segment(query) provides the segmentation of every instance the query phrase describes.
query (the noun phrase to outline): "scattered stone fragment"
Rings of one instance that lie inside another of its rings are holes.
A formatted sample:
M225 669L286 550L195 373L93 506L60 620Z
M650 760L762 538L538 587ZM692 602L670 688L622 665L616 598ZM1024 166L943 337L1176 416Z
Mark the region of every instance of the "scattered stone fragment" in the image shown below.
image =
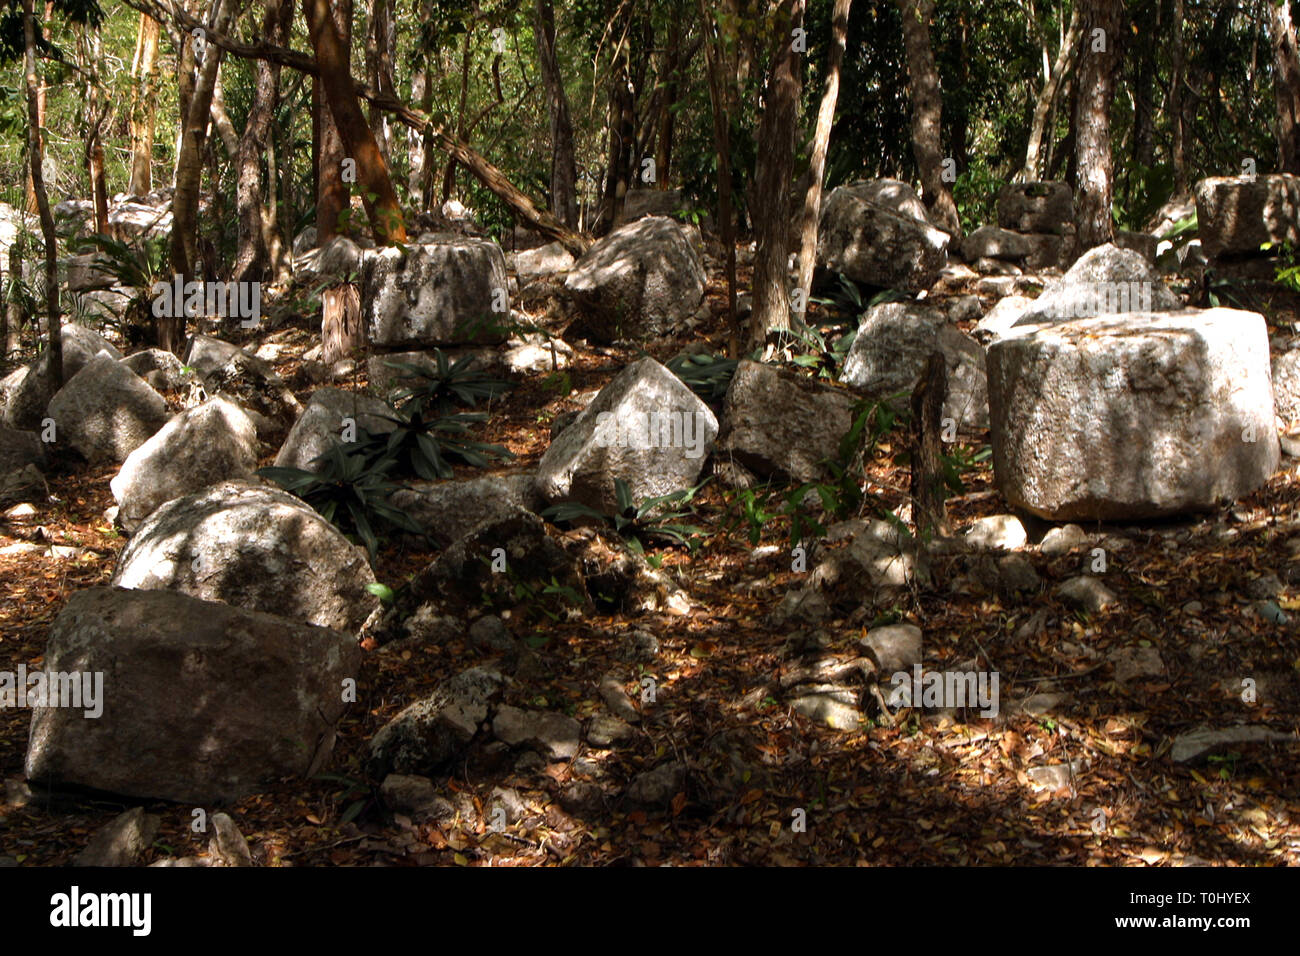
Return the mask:
M142 854L149 848L160 825L160 817L145 813L143 807L135 807L121 814L95 834L85 848L75 859L73 865L81 867L122 867L135 865Z
M1170 753L1171 759L1177 763L1185 763L1216 753L1243 745L1276 742L1297 742L1294 735L1273 730L1267 727L1255 725L1243 725L1219 730L1201 728L1174 738Z
M1096 578L1088 575L1081 575L1066 581L1057 590L1059 595L1070 604L1088 613L1096 613L1117 602L1117 596Z

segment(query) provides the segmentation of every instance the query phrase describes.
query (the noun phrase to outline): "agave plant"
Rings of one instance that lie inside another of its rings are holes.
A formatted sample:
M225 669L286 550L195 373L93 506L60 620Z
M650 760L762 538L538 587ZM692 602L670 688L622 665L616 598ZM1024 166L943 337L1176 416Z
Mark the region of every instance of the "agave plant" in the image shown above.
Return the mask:
M378 531L387 527L420 535L424 531L410 516L388 503L388 496L398 487L387 479L395 463L390 458L373 461L354 451L349 454L336 444L312 462L320 471L278 467L261 468L258 473L309 504L328 521L347 533L354 533L365 544L372 566L378 550Z
M511 387L508 382L493 379L481 371L473 368L474 356L467 355L450 362L440 349L434 349L435 367L396 362L385 362L388 367L403 373L405 378L415 383L399 391L393 400L398 403L417 401L431 406L438 415L449 414L456 406L474 408L480 400L487 401L503 393Z
M738 360L705 353L679 355L666 363L666 367L706 403L716 403L724 398L738 364Z
M388 433L359 430L356 454L368 461L389 461L400 472L410 472L426 480L453 478L452 462L457 461L479 468L487 467L495 460L505 460L513 457L512 453L498 445L469 440L470 425L488 420L486 413L430 414L425 408L426 397L411 398L392 416L382 416L396 427Z
M646 542L658 538L694 550L705 530L697 526L681 523L681 519L691 516L693 509L681 507L690 503L706 482L691 488L665 495L647 498L638 503L633 498L630 487L624 479L618 477L615 481L616 511L612 514L607 514L583 504L575 502L562 503L542 511L540 516L555 523L586 519L593 519L618 533L633 551L643 553Z

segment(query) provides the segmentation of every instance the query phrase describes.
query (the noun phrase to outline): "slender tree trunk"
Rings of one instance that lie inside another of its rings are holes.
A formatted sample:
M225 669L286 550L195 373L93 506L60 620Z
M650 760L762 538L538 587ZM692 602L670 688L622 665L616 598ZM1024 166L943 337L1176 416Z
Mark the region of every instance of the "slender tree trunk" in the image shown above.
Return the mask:
M466 30L462 52L459 101L457 115L456 137L465 141L467 132L467 116L470 67L473 61L472 30ZM457 163L455 157L449 157L444 170L441 200L444 204L450 199L454 184L456 167Z
M176 161L176 184L172 207L173 223L170 245L172 272L188 280L198 275L198 211L204 152L212 104L222 52L215 44L203 42L201 56L191 51L191 58L199 64L199 70L190 99L188 115L183 124L181 149ZM179 355L184 346L186 321L183 309L173 308L174 315L161 317L157 322L158 345ZM233 5L231 0L218 0L215 20L217 30L227 33ZM193 46L192 36L185 46Z
M724 46L721 29L706 6L706 0L697 0L702 28L705 32L706 71L710 96L718 181L718 227L726 258L727 304L727 322L733 344L729 351L733 358L739 351L736 285L737 281L736 257L735 219L733 210L729 112L723 80L724 60Z
M104 167L104 152L102 142L102 130L111 111L112 102L101 104L100 80L98 70L102 47L99 32L83 27L78 30L78 45L82 68L85 72L84 110L85 138L84 160L93 203L97 234L109 233L107 189Z
M224 96L224 88L220 71L214 85L212 102L210 110L212 128L216 133L224 148L228 157L232 162L236 160L239 147L239 136L227 111Z
M912 143L922 187L924 201L933 223L942 229L955 235L960 233L960 224L955 204L948 186L943 179L943 159L941 137L942 100L930 37L930 24L934 9L934 0L896 0L902 16L904 40L908 69L912 124Z
M408 190L412 207L417 210L427 210L427 196L425 188L426 166L433 149L425 131L407 128L408 168ZM429 78L429 59L432 52L422 48L417 51L411 74L411 102L426 113L431 112L433 88ZM420 22L427 22L431 15L427 0L420 0Z
M5 288L7 293L5 305L6 320L3 338L4 357L17 353L21 346L20 338L23 321L23 309L17 292L16 281L21 278L23 261L21 239L19 235L10 247L8 254L8 271Z
M950 531L946 513L942 451L942 409L947 390L947 370L943 352L935 351L929 357L923 374L911 396L912 421L911 426L912 459L910 492L912 499L913 521L918 538L930 534L948 535Z
M666 189L670 186L672 153L676 114L674 109L680 97L680 84L683 67L681 22L675 20L670 24L661 82L662 94L659 111L655 155L656 183L661 188Z
M143 197L152 190L152 154L154 138L158 76L156 61L159 37L159 22L146 14L140 14L136 52L132 66L133 86L129 117L131 167L128 191L130 195Z
M61 324L57 278L57 240L54 223L46 192L42 168L42 152L40 146L40 81L37 70L36 46L37 26L33 0L23 0L23 19L25 60L24 67L28 114L28 154L30 175L41 225L44 248L48 346L47 376L52 390L57 390L63 384L63 366Z
M42 131L39 141L42 162L44 154L44 134L46 114L47 91L43 84L37 89L37 126ZM29 168L24 172L26 196L26 212L33 214L38 213L38 203L34 181ZM47 0L44 7L44 18L41 24L38 24L39 36L48 41L48 30L44 24L52 20L53 14L53 4L51 0Z
M1082 31L1080 8L1076 5L1063 41L1036 101L1030 129L1025 161L1020 178L1024 181L1036 181L1042 177L1048 137L1048 120L1051 115L1065 76L1073 68Z
M337 235L350 235L354 232L350 214L350 191L343 179L343 161L348 155L329 105L322 76L313 78L313 133L317 205L316 212L317 242L322 246ZM338 32L340 46L339 61L345 64L350 64L352 0L343 0L334 6L333 21ZM305 5L304 10L310 24L310 16Z
M1277 131L1279 171L1293 174L1300 173L1300 58L1297 54L1296 32L1291 16L1289 0L1272 0L1270 27L1274 65L1274 87L1278 121Z
M383 243L406 241L406 232L401 209L388 170L364 116L350 72L346 51L325 0L303 0L308 26L329 108L341 135L349 157L355 160L358 181L363 190L363 201L377 240Z
M826 82L817 117L810 160L809 181L800 216L800 245L798 263L798 286L801 309L794 309L796 321L803 323L814 271L825 166L838 95L841 65L846 47L847 33L852 0L835 0L832 17L832 36L827 65Z
M1122 7L1119 0L1081 0L1085 25L1078 84L1075 118L1076 196L1076 222L1079 253L1113 240L1112 201L1113 190L1112 157L1109 112L1114 95L1115 80L1120 56Z
M278 100L281 67L263 60L256 64L256 84L254 97L243 132L236 147L236 201L238 224L238 245L232 279L243 282L260 281L266 277L270 263L265 221L266 215L261 172L263 160L270 146L270 129ZM292 0L265 0L262 33L277 45L286 41L292 14Z
M381 94L395 95L392 54L394 43L395 24L391 0L370 0L368 11L368 26L365 49L367 70L370 86ZM377 108L372 107L369 116L370 127L386 166L391 164L391 132L386 114Z
M191 32L182 31L179 38L181 42L177 51L177 79L178 113L179 118L172 183L174 188L177 185L180 159L184 146L185 133L196 83L196 70L195 47ZM199 17L202 12L201 0L181 0L190 16ZM198 21L201 27L207 24L203 21Z
M538 54L540 71L546 93L552 151L551 164L551 210L554 216L568 228L576 228L578 220L574 135L568 99L564 88L556 54L554 13L552 0L536 0L533 12L533 28Z
M1185 81L1184 10L1183 0L1173 0L1173 14L1171 52L1171 75L1168 99L1168 107L1172 130L1172 160L1175 177L1175 195L1186 195L1190 187L1186 158L1185 125L1183 119L1183 88Z
M801 93L801 56L793 47L793 33L803 22L803 0L796 0L775 18L782 32L778 53L771 69L758 136L754 195L761 200L754 212L756 250L753 284L753 309L749 334L750 349L766 347L769 333L790 329L790 302L788 286L788 264L792 217L790 196L793 178L799 102Z
M635 136L635 104L629 76L627 42L616 52L614 65L611 70L609 138L607 156L607 170L601 231L608 232L621 220L624 202L629 185L629 171L632 147Z

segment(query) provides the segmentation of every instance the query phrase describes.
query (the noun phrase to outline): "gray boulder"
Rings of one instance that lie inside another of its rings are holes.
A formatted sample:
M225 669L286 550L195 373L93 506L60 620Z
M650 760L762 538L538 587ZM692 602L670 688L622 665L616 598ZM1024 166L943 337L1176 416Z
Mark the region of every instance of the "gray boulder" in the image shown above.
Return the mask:
M150 848L161 823L160 816L145 813L143 807L135 807L120 814L95 834L85 848L73 861L73 865L79 867L120 867L136 865L143 853Z
M680 189L633 188L628 191L625 197L621 218L621 223L628 223L649 216L671 216L683 206L682 193Z
M120 361L152 387L161 391L179 389L184 385L187 375L179 358L171 352L156 348L152 348L130 355Z
M122 353L100 334L84 326L74 323L68 323L62 326L63 367L64 381L67 381L88 364L90 360L102 351L107 352L113 359L122 359Z
M136 375L108 354L98 354L60 389L50 401L47 415L55 421L58 442L66 442L91 463L121 462L167 423L169 413L164 399Z
M334 445L341 445L344 438L345 419L350 419L356 432L354 441L359 438L361 428L373 433L390 433L396 426L384 416L392 415L393 411L384 401L368 396L335 388L322 388L312 393L303 411L286 438L275 459L274 466L317 471L312 462Z
M33 709L25 767L28 780L46 788L87 788L146 799L161 799L201 805L239 799L282 777L314 775L325 763L333 747L335 726L344 710L343 679L357 677L361 653L354 637L256 612L203 601L181 594L97 587L73 594L53 625L44 659L48 672L103 675L98 717L86 718L86 708L44 706Z
M1060 279L1053 281L1016 322L1017 326L1061 321L1109 314L1171 311L1181 307L1177 296L1165 286L1155 265L1139 253L1109 243L1090 250L1078 259Z
M370 742L368 767L376 778L391 773L410 775L428 773L442 768L466 747L488 717L490 709L500 698L504 685L500 673L476 666L440 684L432 694L408 706L387 723Z
M825 460L837 458L839 442L852 426L852 410L856 397L844 389L839 389L773 366L745 360L737 366L725 398L717 455L733 457L756 475L810 483L828 476Z
M1260 247L1264 242L1300 244L1300 178L1287 173L1249 177L1214 177L1200 180L1194 188L1199 232L1203 252L1211 260L1226 256L1254 256L1260 254Z
M706 278L701 260L682 224L666 217L650 216L619 227L590 247L571 269L564 286L581 313L572 330L597 342L642 341L681 330L682 324L696 312L703 298Z
M273 614L292 620L355 633L380 603L366 588L376 581L363 552L301 500L278 489L237 481L226 481L161 505L141 524L119 556L111 583L124 588L179 591L196 597Z
M1072 192L1067 184L1059 182L1030 182L1005 185L999 193L997 204L997 219L1000 227L1026 233L1045 233L1062 234L1074 219L1074 212Z
M117 280L105 267L107 260L103 253L90 253L69 257L65 262L67 287L70 292L84 292L101 289L110 289Z
M484 522L506 517L518 509L540 510L542 504L535 487L535 476L531 473L513 474L439 482L412 482L392 494L389 501L417 522L437 547L445 548Z
M507 266L517 275L521 286L537 279L570 269L576 263L573 256L560 242L553 242L536 249L510 253L506 255Z
M43 352L41 357L0 379L0 424L21 428L37 428L54 393L49 387L47 378L48 356ZM101 351L106 351L114 358L121 358L121 353L102 336L87 327L73 323L67 323L62 326L63 362L63 382L67 382Z
M1300 347L1283 353L1274 358L1272 364L1272 381L1275 399L1276 415L1289 424L1300 424Z
M0 426L0 474L9 474L30 465L43 469L45 465L45 446L36 432L21 430Z
M975 431L988 427L988 405L984 350L974 339L949 324L942 313L926 306L909 303L884 303L874 307L864 315L844 365L841 381L871 399L882 399L901 392L910 393L922 374L931 353L937 349L944 354L947 366L948 390L943 409L943 417L952 419L962 431ZM902 408L908 401L906 395L895 403Z
M898 181L886 179L854 183L834 189L825 201L820 220L817 255L818 264L866 285L918 292L934 284L946 262L949 235L928 223L924 206L910 187Z
M302 414L303 408L301 404L269 363L223 341L206 336L196 335L191 338L185 364L195 369L208 396L222 395L234 401L251 414L259 428L259 438L278 444Z
M220 481L251 476L256 467L259 447L254 423L240 407L225 399L218 397L182 412L131 453L109 485L119 506L118 520L128 531L133 529L160 505Z
M440 235L402 249L394 247L382 249L365 258L361 294L363 317L371 343L384 348L421 347L467 343L498 343L505 339L509 312L505 263L501 248L493 241L450 235Z
M993 343L988 352L988 371L994 468L998 487L1007 503L1051 520L1129 520L1208 510L1253 492L1273 474L1279 461L1266 326L1261 315L1229 309L1097 317L1056 324Z
M626 480L635 501L690 488L698 479L719 428L711 410L669 370L648 356L626 367L596 397L571 424L556 436L538 464L537 491L549 502L576 501L610 514L617 508L615 478Z
M961 240L960 249L962 257L970 263L982 258L990 258L1015 262L1023 261L1030 253L1029 243L1024 235L991 225L983 225Z

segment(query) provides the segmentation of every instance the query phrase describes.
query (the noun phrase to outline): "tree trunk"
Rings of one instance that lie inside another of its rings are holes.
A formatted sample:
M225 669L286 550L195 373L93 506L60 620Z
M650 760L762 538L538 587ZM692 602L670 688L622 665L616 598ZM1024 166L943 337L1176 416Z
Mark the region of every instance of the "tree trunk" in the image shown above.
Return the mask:
M930 23L934 9L934 0L896 0L902 16L904 45L907 59L913 152L917 163L924 201L933 224L954 235L960 234L960 224L955 204L950 191L943 179L943 159L941 140L942 100L930 37Z
M607 155L606 183L600 229L602 233L610 231L621 219L625 197L628 189L632 147L635 136L634 110L635 104L629 76L627 44L625 40L616 53L614 64L611 70L609 136Z
M103 235L109 233L107 188L105 178L102 130L112 109L111 102L101 104L100 77L97 69L103 52L99 31L83 27L79 29L78 46L86 79L84 98L85 147L83 155L95 214L96 232Z
M536 0L533 12L533 28L547 103L552 151L550 184L551 188L551 212L562 224L571 229L576 228L578 221L574 135L568 99L564 88L556 54L554 13L552 0Z
M1172 131L1172 161L1174 168L1176 195L1186 195L1189 190L1189 180L1186 160L1185 137L1185 125L1183 121L1182 91L1185 79L1184 14L1183 0L1173 0L1173 16L1171 50L1171 77L1168 98L1168 108Z
M426 167L433 148L425 131L407 128L408 169L408 190L412 207L417 210L427 210L427 197L425 187ZM432 110L433 85L430 79L429 58L431 52L422 48L417 51L411 74L411 102L426 113ZM427 0L420 0L420 22L427 22L431 15Z
M131 160L128 194L143 197L152 190L152 155L155 126L156 99L158 76L156 61L159 36L159 22L146 14L140 14L136 51L132 66L133 86L129 117L129 128Z
M178 38L180 42L177 51L177 68L178 126L172 184L174 188L178 180L179 164L184 145L185 133L196 83L196 64L194 52L195 46L192 37L194 29L206 29L207 24L203 21L195 20L195 26L189 27L181 32ZM185 5L186 13L196 18L202 11L201 0L180 0Z
M172 207L173 223L170 244L170 256L173 273L188 281L198 273L198 210L204 153L211 110L222 53L220 47L206 41L201 45L202 54L190 53L200 67L182 129L182 146L176 162L176 184ZM176 307L173 315L157 318L158 346L179 355L184 346L186 317L183 309ZM217 0L216 29L226 33L234 9L231 0ZM185 46L192 47L194 39L191 35Z
M732 201L732 182L729 113L723 80L724 54L725 49L720 26L715 27L715 22L705 5L706 0L697 0L702 28L705 32L706 72L709 88L718 180L718 226L726 257L727 307L727 324L732 334L733 347L728 350L734 358L739 350L737 339L738 331L736 285L736 247Z
M365 53L368 79L371 87L381 94L395 95L392 54L395 41L395 24L393 13L392 0L370 0L368 12L368 26ZM372 107L369 116L370 127L385 165L391 165L391 132L387 117L380 109Z
M783 6L775 21L782 32L776 58L771 69L758 136L754 194L760 200L754 212L756 250L753 283L753 309L749 333L749 349L764 348L771 333L790 329L790 300L788 286L788 262L792 220L790 196L793 178L799 101L801 92L800 55L793 48L793 32L803 21L803 0L795 0L790 7Z
M1079 41L1082 31L1080 8L1076 5L1063 41L1036 101L1030 129L1025 161L1021 176L1022 181L1038 181L1043 174L1043 159L1046 152L1048 133L1048 120L1061 89L1063 78L1074 66Z
M1113 183L1109 109L1114 96L1115 78L1119 61L1119 46L1122 41L1120 0L1082 0L1084 28L1074 127L1077 186L1075 192L1078 251L1082 253L1113 240L1112 201Z
M670 185L672 153L676 116L674 108L680 97L681 76L684 66L681 48L682 32L680 21L674 20L669 28L661 85L662 94L659 111L655 155L656 183L661 188L667 189Z
M322 291L322 363L328 368L344 358L355 357L363 353L366 345L366 331L361 319L361 310L358 286L352 284L345 284Z
M1289 0L1269 0L1272 4L1270 26L1274 65L1274 89L1278 120L1277 129L1279 172L1294 174L1300 173L1300 58L1297 54L1296 31L1291 17Z
M3 338L3 357L7 357L20 350L21 329L23 320L23 311L16 284L21 277L23 262L21 236L15 238L8 251L8 272L4 288L6 292L5 311L6 320Z
M33 214L38 213L38 203L34 181L32 177L30 167L24 171L26 199L26 212ZM37 91L37 101L36 112L38 129L43 131L45 127L47 94L46 88L42 84ZM53 18L53 5L52 0L47 0L44 7L44 19L38 27L40 37L47 40L49 36L48 29L43 25ZM41 159L43 162L44 136L43 132L39 141L41 153Z
M406 234L402 212L387 169L363 113L350 72L347 54L326 0L302 0L328 106L340 133L349 157L355 160L358 181L363 190L363 203L378 242L405 242Z
M846 47L847 33L852 0L835 0L832 18L832 40L828 57L826 82L817 117L810 160L809 181L800 216L800 245L798 263L798 288L801 308L794 309L796 321L803 324L814 271L825 166L838 95L841 65Z
M322 246L338 235L351 235L353 231L350 214L350 189L343 179L343 160L348 156L341 135L329 107L322 77L313 78L313 137L315 157L317 243ZM341 46L340 60L350 64L352 0L343 0L333 9L333 18Z
M23 18L25 59L24 68L28 113L28 156L31 181L41 225L44 247L48 345L47 376L51 390L57 390L63 384L63 367L61 325L57 279L57 237L45 187L42 168L42 152L40 146L40 82L37 71L36 46L37 26L33 0L23 0Z
M547 212L542 211L484 156L431 120L429 115L389 96L380 96L368 88L354 86L354 92L393 114L409 128L421 131L440 149L450 153L531 228L560 243L579 256L590 244L586 237L566 227ZM266 43L244 44L221 31L210 31L209 39L224 50L245 59L268 59L317 78L324 72L315 58L297 51ZM183 9L172 8L175 17L186 29L202 25ZM147 11L153 9L143 0L126 0L127 5Z
M456 133L457 138L465 140L467 136L467 116L470 67L473 61L472 30L467 29L465 34L462 53L459 102L458 107ZM444 204L450 200L454 182L457 163L455 157L449 157L444 171L441 200Z
M263 159L270 147L269 134L279 95L280 66L266 61L258 61L255 72L256 82L254 98L236 151L236 201L238 224L238 247L232 275L233 280L243 282L260 281L266 278L270 262L265 223L265 209L261 171ZM276 43L286 42L292 17L293 0L265 0L262 33Z
M948 535L950 531L946 514L944 473L942 458L942 409L947 390L947 370L943 353L935 350L929 357L923 374L911 396L912 421L911 426L911 493L914 527L918 538L931 534Z

